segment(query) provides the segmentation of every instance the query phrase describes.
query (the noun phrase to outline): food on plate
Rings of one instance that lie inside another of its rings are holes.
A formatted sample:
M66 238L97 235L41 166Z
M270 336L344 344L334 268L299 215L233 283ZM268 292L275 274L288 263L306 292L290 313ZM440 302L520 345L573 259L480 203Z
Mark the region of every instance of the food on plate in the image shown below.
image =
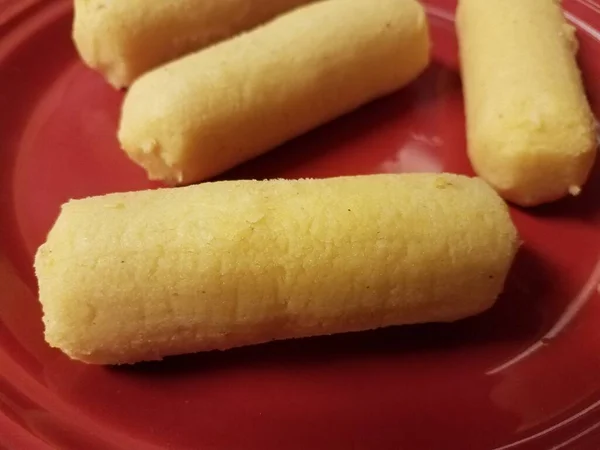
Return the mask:
M122 147L131 159L143 167L151 179L159 179L171 184L187 184L207 179L267 151L288 140L379 97L401 88L420 74L429 62L429 41L427 21L423 7L414 0L336 0L319 2L296 9L255 30L168 64L144 75L134 83L125 98L118 135Z
M365 330L400 324L455 321L488 310L501 292L518 245L517 234L503 200L483 180L448 174L409 174L345 177L317 180L222 181L185 187L106 195L67 202L35 259L47 342L75 359L98 364L117 364L160 359L164 356L257 344L274 340Z
M490 183L505 199L523 206L533 206L556 200L565 196L579 194L592 168L596 153L596 124L585 94L582 78L576 61L577 41L574 28L567 23L558 1L542 0L460 0L457 13L457 22L466 106L469 155L476 173Z
M162 64L252 28L300 5L306 4L312 0L145 0L74 0L73 38L80 55L87 65L103 74L110 84L118 88L127 86L142 74Z

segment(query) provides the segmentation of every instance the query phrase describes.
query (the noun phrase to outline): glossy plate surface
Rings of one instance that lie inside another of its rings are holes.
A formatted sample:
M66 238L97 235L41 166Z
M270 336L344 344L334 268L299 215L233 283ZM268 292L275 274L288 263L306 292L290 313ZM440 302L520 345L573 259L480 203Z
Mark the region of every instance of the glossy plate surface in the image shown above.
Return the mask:
M0 448L17 449L314 449L599 449L600 441L600 165L581 197L529 211L511 210L525 243L502 299L489 313L457 324L394 328L375 332L283 342L230 351L171 358L163 362L118 369L89 366L74 362L44 344L31 258L58 214L60 204L69 198L154 187L118 148L115 135L122 96L79 62L70 39L72 12L69 0L36 1L0 0ZM454 1L428 0L436 61L420 79L404 90L329 124L227 174L226 178L313 177L383 172L442 171L473 174L465 154L464 119L453 22ZM581 62L594 111L600 113L600 7L594 1L564 1L571 20L579 27Z

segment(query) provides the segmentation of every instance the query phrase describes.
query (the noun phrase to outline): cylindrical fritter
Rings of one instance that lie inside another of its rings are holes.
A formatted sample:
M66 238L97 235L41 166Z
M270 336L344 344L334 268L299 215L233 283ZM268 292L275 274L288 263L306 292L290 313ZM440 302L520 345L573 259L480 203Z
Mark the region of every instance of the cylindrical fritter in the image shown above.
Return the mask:
M145 168L151 178L185 184L209 178L374 99L398 89L416 77L429 62L428 28L424 9L414 0L330 0L302 7L250 32L147 73L133 84L125 99L118 136L122 147L133 160Z
M558 199L569 194L577 195L589 175L596 153L596 130L595 121L587 101L576 59L577 42L573 28L566 23L558 0L460 0L457 14L457 20L468 126L468 152L475 171L508 200L524 206L532 206Z
M414 174L410 175L380 175L313 180L231 181L160 190L108 195L67 202L35 261L48 342L71 357L91 363L112 364L158 359L164 356L261 343L272 340L364 330L393 325L437 321L454 321L489 309L501 291L517 247L517 236L504 201L483 181L455 175Z
M81 57L87 65L103 74L111 84L117 88L127 86L143 73L188 53L198 50L265 22L279 14L315 0L75 0L73 34L75 44Z

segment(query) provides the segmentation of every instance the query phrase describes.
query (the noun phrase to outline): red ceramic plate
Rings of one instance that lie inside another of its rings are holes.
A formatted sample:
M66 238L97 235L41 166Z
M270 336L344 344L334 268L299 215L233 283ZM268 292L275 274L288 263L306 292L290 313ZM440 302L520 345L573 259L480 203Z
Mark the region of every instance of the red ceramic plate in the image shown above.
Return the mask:
M0 0L0 447L11 449L312 449L599 449L600 437L600 165L581 197L529 211L513 209L513 216L525 243L503 296L491 312L457 324L392 328L380 331L276 343L230 351L170 358L163 362L124 368L95 367L73 362L45 344L31 258L58 214L60 204L69 198L154 187L118 148L115 135L122 93L113 90L79 62L70 39L72 13L70 1ZM434 44L434 63L421 78L401 92L376 102L225 175L229 178L312 177L383 172L444 171L473 174L465 155L464 119L453 22L454 1L428 0ZM594 110L600 111L600 7L594 0L564 1L571 20L579 27L581 62Z

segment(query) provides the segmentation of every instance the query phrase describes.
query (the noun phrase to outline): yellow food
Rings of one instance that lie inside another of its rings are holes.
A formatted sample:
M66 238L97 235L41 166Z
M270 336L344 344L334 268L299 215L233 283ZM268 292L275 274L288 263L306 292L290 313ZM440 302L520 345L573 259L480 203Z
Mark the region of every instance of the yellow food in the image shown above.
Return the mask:
M188 53L193 52L256 26L282 13L314 0L102 0L74 0L74 12L73 37L80 56L87 65L103 74L112 85L118 88L127 86L143 73Z
M517 247L517 235L504 202L484 181L456 175L413 174L346 177L318 180L226 181L185 187L108 195L67 202L35 260L47 341L71 357L88 363L113 364L159 359L164 356L249 345L274 340L363 330L402 324L455 321L488 310L502 290Z
M321 2L299 8L248 33L188 56L145 74L133 84L125 99L118 136L122 147L133 161L145 168L151 179L160 179L172 184L185 184L207 179L376 98L398 89L416 77L429 62L429 39L425 11L415 0L334 0Z
M577 43L573 27L567 24L557 0L460 0L457 13L457 29L459 36L463 81L466 99L468 152L476 173L487 181L506 199L523 206L532 206L556 200L569 194L577 195L588 177L596 155L596 124L586 98L579 69L576 62Z

